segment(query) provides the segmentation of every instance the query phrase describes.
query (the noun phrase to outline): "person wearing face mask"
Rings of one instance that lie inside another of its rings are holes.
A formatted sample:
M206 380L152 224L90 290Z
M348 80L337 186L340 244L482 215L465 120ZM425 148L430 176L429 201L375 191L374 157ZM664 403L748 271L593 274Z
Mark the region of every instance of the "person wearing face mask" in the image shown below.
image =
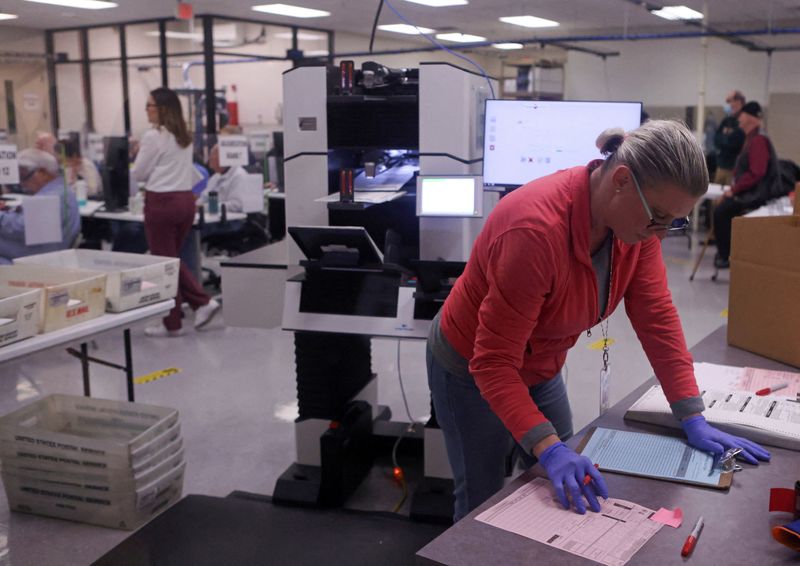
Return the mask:
M763 113L759 102L751 101L744 105L738 115L738 124L746 136L744 145L736 161L730 189L726 190L714 209L714 227L717 250L714 263L718 269L725 269L730 267L729 259L731 243L732 219L764 204L774 196L774 186L779 183L779 165L776 152L770 140L761 129Z
M739 90L734 90L727 95L724 106L726 116L721 122L715 134L714 141L717 152L717 168L713 182L723 185L730 185L733 178L733 171L736 160L744 144L745 135L738 123L738 116L746 101L744 96Z
M603 335L608 336L607 319L625 299L625 309L666 396L692 447L718 454L731 447L743 447L748 463L769 459L769 453L756 444L712 428L701 415L704 409L678 315L671 299L660 243L669 230L686 228L690 211L709 186L703 150L686 126L673 121L651 120L632 132L605 131L597 141L606 158L537 179L505 196L490 214L473 247L465 270L432 323L427 345L426 362L436 419L442 429L454 481L456 522L503 487L506 457L512 445L526 467L540 461L562 505L579 513L601 510L598 498L610 495L602 476L588 459L562 443L573 434L570 405L560 371L579 335L599 324Z

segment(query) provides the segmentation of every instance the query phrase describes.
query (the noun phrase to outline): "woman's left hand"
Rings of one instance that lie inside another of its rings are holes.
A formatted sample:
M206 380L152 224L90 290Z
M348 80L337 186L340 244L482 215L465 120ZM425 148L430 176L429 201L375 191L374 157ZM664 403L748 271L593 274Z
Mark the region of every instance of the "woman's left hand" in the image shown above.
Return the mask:
M681 424L690 445L700 450L713 453L716 461L727 450L731 448L742 448L741 457L750 464L758 465L758 460L769 461L771 454L759 445L746 439L729 434L709 425L702 415L695 415L682 421Z

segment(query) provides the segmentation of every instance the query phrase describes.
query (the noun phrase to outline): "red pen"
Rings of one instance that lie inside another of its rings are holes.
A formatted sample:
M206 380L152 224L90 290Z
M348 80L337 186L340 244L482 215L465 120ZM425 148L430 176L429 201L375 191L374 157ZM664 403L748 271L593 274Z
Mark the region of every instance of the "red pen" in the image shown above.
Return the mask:
M704 526L704 521L702 516L700 516L692 531L686 540L682 548L681 553L681 557L686 557L690 555L694 549L698 538Z
M588 474L586 474L584 480L584 485L588 485L592 480L591 476ZM595 469L599 469L599 464L595 463L594 465Z
M788 387L788 383L782 383L777 385L760 389L754 393L758 396L765 396L769 394Z

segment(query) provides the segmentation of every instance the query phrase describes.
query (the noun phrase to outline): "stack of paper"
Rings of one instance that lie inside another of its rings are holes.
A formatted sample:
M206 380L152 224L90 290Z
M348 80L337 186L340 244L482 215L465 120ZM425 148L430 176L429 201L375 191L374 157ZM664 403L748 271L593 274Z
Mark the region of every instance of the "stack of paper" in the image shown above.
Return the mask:
M695 365L695 373L706 408L703 414L707 420L722 429L765 444L796 450L800 450L800 404L795 399L800 386L800 374L701 363ZM656 385L649 389L626 413L624 418L679 428L680 424L674 416L660 386ZM789 387L771 395L761 397L755 395L754 391L780 383L790 383Z

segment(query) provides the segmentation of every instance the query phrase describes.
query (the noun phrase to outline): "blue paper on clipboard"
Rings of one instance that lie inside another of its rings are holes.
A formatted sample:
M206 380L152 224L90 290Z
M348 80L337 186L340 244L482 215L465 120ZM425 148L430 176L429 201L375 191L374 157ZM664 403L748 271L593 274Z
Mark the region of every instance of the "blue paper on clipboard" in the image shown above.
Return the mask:
M720 487L721 470L713 467L713 459L710 454L693 448L679 438L627 431L609 429L598 427L593 432L581 453L586 456L602 470L613 471L655 478Z

